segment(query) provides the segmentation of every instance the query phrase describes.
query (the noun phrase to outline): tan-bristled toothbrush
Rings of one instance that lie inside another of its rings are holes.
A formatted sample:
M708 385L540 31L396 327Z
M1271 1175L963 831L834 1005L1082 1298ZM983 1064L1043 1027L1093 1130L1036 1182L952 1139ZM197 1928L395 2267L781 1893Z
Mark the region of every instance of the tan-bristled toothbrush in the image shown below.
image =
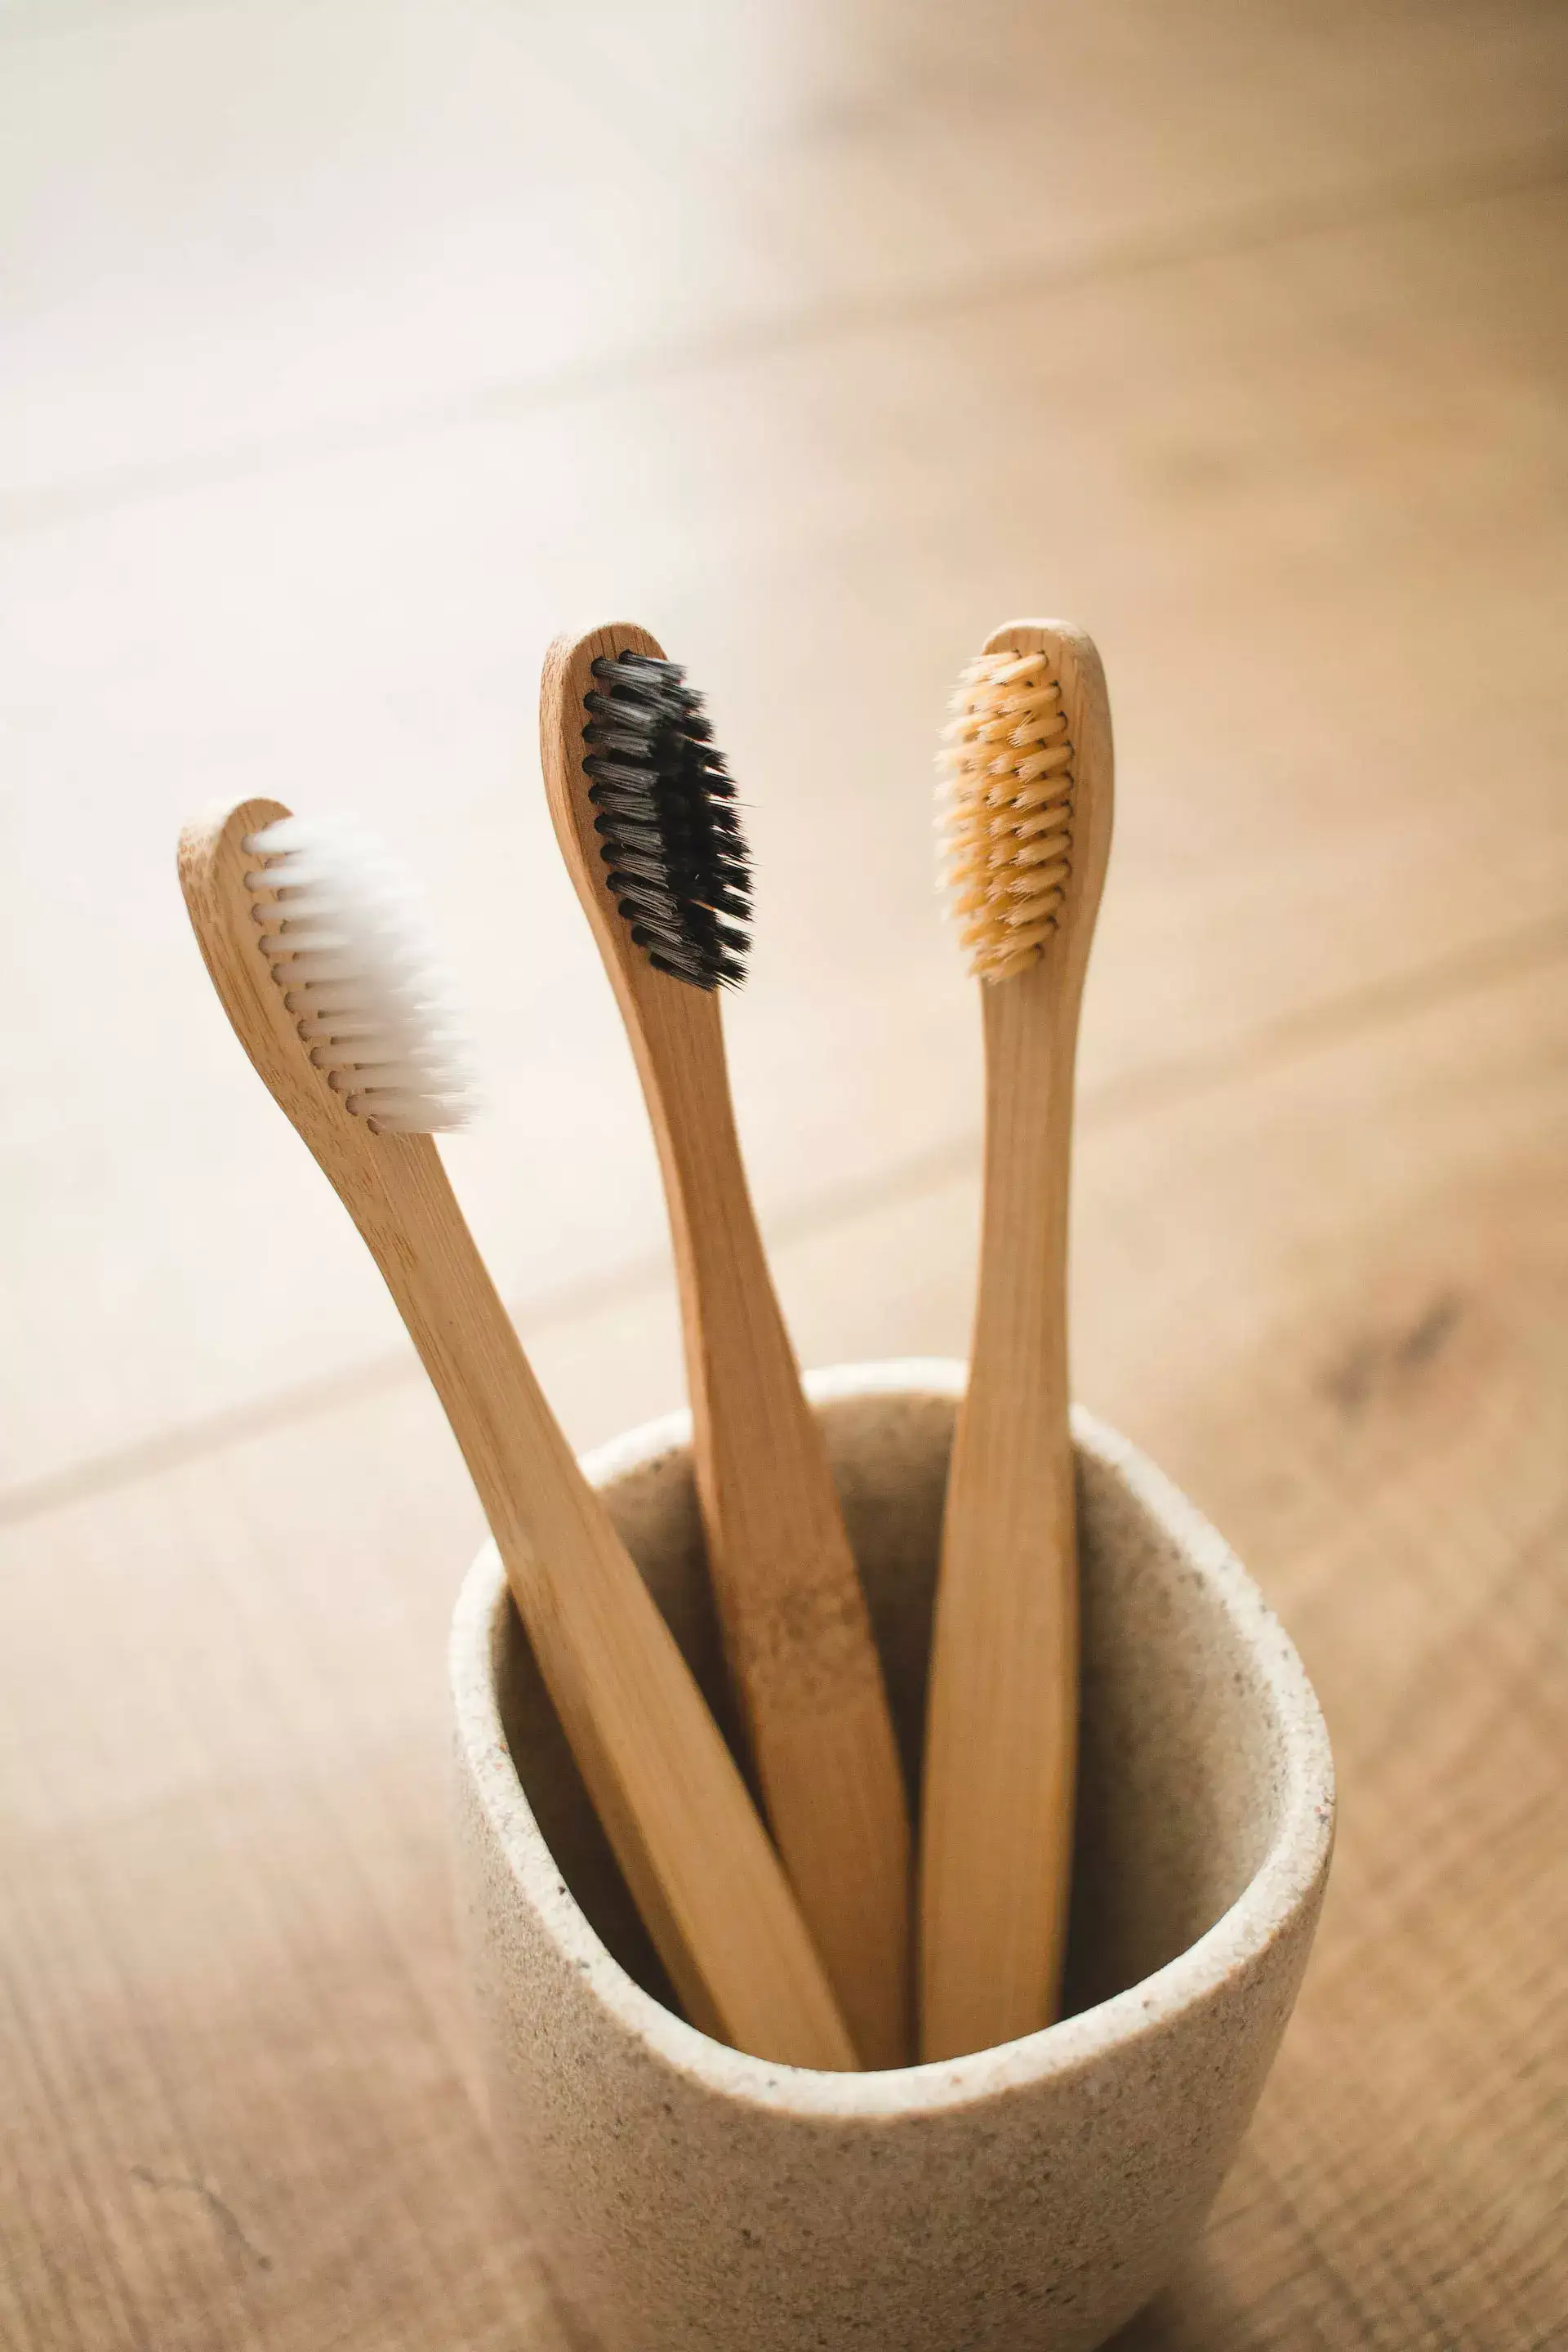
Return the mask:
M729 1092L717 992L742 976L750 905L745 852L730 781L695 692L647 631L619 625L558 640L546 658L542 692L542 756L554 827L621 1006L641 1077L662 1166L679 1276L700 1497L721 1622L763 1795L779 1847L863 2063L877 2067L906 2063L911 2053L910 1841L901 1771L872 1630L819 1430L805 1403L746 1188Z
M521 1615L586 1784L648 1930L693 2023L752 2054L801 2066L849 2070L857 2060L823 1969L750 1795L668 1628L549 1411L453 1197L432 1135L462 1120L462 1077L424 961L417 916L405 888L366 845L255 799L185 832L179 849L182 886L211 979L243 1046L342 1200L382 1273L442 1402L486 1511Z
M947 735L946 877L972 969L982 982L986 1078L983 1234L969 1381L958 1419L949 1475L935 1614L922 1797L920 1911L921 2055L929 2062L996 2044L1050 2023L1058 1998L1071 1871L1078 1721L1078 1574L1067 1346L1067 1244L1074 1065L1082 986L1110 846L1113 758L1104 674L1091 640L1066 623L1018 623L998 631L963 677Z

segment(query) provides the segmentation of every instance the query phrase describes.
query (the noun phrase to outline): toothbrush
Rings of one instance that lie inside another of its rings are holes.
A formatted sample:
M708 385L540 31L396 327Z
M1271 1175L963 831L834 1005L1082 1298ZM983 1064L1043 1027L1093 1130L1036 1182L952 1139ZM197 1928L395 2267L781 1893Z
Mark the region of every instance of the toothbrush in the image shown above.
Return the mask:
M188 908L216 991L254 1066L340 1195L380 1268L442 1403L479 1494L524 1625L590 1793L651 1936L692 2023L752 2054L803 2066L847 2071L857 2062L819 1960L744 1784L661 1615L553 1420L458 1210L432 1137L464 1118L466 1078L424 961L418 914L405 886L368 847L267 800L250 800L182 835L179 869Z
M721 1627L766 1810L787 1871L865 2065L905 2064L911 2049L910 1842L900 1766L873 1633L819 1429L805 1402L746 1187L729 1092L718 992L743 977L750 904L745 848L730 781L698 695L646 630L617 625L555 641L542 683L541 753L558 840L621 1006L658 1143L678 1267L699 1494Z
M1052 2021L1059 1994L1071 1868L1078 1727L1079 1613L1073 1457L1069 1433L1066 1283L1073 1074L1082 984L1110 848L1113 753L1103 668L1089 637L1063 622L1016 624L998 631L963 676L948 732L947 881L971 968L982 982L986 1085L983 1235L969 1382L957 1421L946 1496L928 1705L921 1868L920 1967L922 2059L944 2059L1024 2035Z

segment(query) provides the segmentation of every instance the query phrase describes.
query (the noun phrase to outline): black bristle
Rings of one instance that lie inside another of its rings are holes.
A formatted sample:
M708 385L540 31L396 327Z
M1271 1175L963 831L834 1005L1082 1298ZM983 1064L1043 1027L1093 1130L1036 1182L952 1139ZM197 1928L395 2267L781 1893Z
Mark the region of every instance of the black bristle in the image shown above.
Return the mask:
M584 698L584 761L607 883L634 940L656 969L705 990L738 984L744 977L751 910L749 858L731 780L697 691L677 663L629 652L595 659L591 672L599 685Z

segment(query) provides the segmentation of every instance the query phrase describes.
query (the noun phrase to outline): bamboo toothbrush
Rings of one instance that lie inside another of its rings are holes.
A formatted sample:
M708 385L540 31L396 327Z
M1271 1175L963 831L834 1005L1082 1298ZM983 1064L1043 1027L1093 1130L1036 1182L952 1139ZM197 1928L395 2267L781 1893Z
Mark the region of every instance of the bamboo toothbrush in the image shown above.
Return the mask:
M418 919L405 889L366 847L262 799L185 831L179 866L189 912L215 988L251 1061L335 1188L375 1259L436 1388L480 1496L525 1627L592 1797L647 1927L692 2021L745 2051L783 2063L844 2071L857 2063L824 1972L744 1784L660 1614L550 1413L452 1195L432 1134L462 1120L461 1072L424 964Z
M1071 1866L1078 1724L1078 1574L1068 1377L1066 1265L1074 1062L1082 986L1110 846L1113 756L1102 667L1090 638L1065 623L1019 623L998 631L963 677L948 732L947 878L972 969L981 981L987 1079L982 1251L968 1390L958 1417L948 1484L934 1625L923 1789L920 1948L922 2058L934 2061L1001 2042L1051 2022L1058 1997Z
M678 1266L700 1497L725 1645L774 1836L863 2063L879 2068L906 2063L910 2054L910 1837L901 1771L871 1627L819 1430L806 1405L748 1196L730 1098L717 992L742 977L750 904L745 852L730 782L696 693L647 631L618 625L557 640L546 659L542 689L542 758L554 827L626 1020L658 1142Z

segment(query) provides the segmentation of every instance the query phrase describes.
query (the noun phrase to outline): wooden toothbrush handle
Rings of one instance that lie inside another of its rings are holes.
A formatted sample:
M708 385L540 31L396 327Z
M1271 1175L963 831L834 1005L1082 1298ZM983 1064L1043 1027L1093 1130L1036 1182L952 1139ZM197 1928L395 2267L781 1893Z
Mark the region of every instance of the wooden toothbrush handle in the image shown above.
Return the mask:
M1068 1423L1066 1281L1070 1127L1078 1000L1047 960L1019 977L984 985L987 1107L982 1255L969 1382L959 1413L949 1475L934 1626L923 1789L920 1960L921 2059L932 2061L996 2044L1050 2023L1058 1996L1071 1870L1078 1727L1079 1606L1073 1461Z
M426 1137L381 1138L374 1155L384 1199L346 1199L378 1261L444 1407L486 1510L521 1617L591 1796L647 1928L691 2021L737 2048L776 2062L838 2071L854 2069L857 2057L816 1951L740 1773L661 1614L556 1424L455 1203L434 1144Z
M819 1427L805 1401L748 1193L731 1105L717 1007L712 998L674 982L641 991L634 1033L664 1172L680 1287L698 1486L723 1637L770 1822L786 1868L864 2063L879 2067L907 2063L911 2053L910 1837L901 1768L871 1623Z

